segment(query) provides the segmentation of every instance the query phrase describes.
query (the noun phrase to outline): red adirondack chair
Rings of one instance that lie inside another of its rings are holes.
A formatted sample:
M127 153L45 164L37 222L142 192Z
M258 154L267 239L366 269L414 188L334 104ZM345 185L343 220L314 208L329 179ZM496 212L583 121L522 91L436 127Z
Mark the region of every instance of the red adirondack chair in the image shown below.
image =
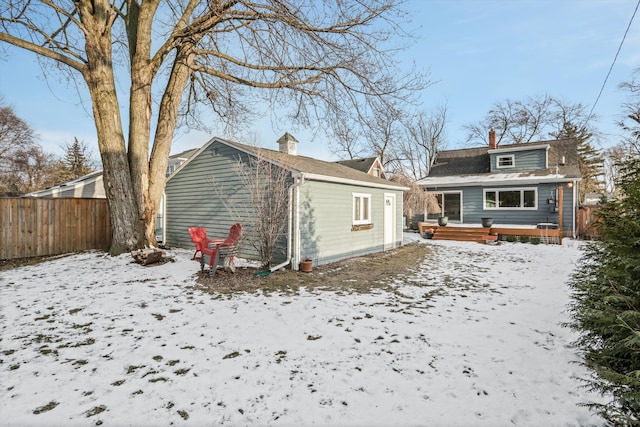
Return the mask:
M220 259L229 258L229 267L233 273L235 270L235 262L234 258L237 253L237 245L242 233L242 227L240 223L236 223L231 227L227 238L220 242L216 243L214 248L206 247L202 249L201 266L201 271L204 271L205 263L208 263L210 269L209 273L210 277L214 277Z
M224 239L208 239L206 233L206 228L198 227L192 227L188 229L191 237L192 241L195 245L196 250L195 251L192 259L196 259L198 251L202 254L202 250L209 247L209 244L214 243L219 243L224 241Z

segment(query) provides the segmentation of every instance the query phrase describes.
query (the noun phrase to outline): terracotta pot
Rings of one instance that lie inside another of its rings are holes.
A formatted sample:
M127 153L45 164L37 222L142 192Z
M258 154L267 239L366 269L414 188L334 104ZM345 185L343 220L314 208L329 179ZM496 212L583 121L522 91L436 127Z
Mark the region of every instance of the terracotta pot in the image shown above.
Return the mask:
M312 267L313 261L311 260L304 260L300 262L300 270L303 272L312 272Z

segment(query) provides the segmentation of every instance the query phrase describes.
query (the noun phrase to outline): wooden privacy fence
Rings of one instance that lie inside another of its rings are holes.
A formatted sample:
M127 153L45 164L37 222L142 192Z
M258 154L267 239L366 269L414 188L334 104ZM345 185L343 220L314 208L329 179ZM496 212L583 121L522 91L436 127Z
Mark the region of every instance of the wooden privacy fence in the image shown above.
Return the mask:
M92 249L107 250L111 243L111 227L106 199L89 199L67 198L46 199L38 198L0 198L0 259L6 259L56 255Z
M579 237L585 239L596 239L600 238L600 233L595 225L598 221L597 212L599 207L595 206L585 206L578 209L576 218L578 234Z

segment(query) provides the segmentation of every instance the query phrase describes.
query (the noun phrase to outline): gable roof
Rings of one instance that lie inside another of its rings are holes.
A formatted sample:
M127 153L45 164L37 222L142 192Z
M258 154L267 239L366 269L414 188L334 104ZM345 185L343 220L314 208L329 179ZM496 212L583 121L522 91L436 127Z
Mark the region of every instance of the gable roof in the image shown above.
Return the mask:
M102 170L98 170L64 183L41 190L25 194L23 197L39 197L43 198L62 197L79 197L106 198L102 181Z
M408 188L390 182L384 179L372 176L353 168L337 163L324 161L304 156L287 154L279 151L250 146L236 142L214 137L199 149L197 153L184 162L168 179L169 180L201 153L211 145L216 142L235 148L250 155L264 158L270 162L304 175L305 179L318 181L331 182L397 190L408 190Z
M571 181L580 180L579 159L577 149L577 141L573 139L539 141L534 143L502 145L495 149L490 150L488 146L476 148L443 151L438 154L435 162L426 178L418 182L422 186L453 185L469 186L485 183L499 184L512 182L516 184L560 181ZM533 150L535 149L548 149L548 167L544 169L515 172L491 172L490 163L490 153L498 151L508 152L513 151Z
M193 155L194 153L198 151L197 147L196 149L191 149L172 155L169 156L169 159L186 159Z
M371 169L374 165L378 157L370 157L368 158L341 160L334 162L354 169L356 169L365 173L369 173Z

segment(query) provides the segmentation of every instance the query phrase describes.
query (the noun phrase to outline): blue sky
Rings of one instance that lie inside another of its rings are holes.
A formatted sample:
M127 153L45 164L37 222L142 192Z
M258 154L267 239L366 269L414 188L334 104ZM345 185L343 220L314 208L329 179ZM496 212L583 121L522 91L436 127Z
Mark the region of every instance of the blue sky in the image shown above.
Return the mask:
M494 103L508 99L517 100L548 94L572 103L582 103L592 108L639 0L538 0L534 1L502 0L410 0L406 6L412 11L413 21L405 28L416 37L416 43L398 58L409 67L414 61L419 68L430 69L430 78L435 83L422 93L422 108L428 110L446 102L448 110L447 136L450 149L462 146L466 138L463 126L480 120ZM0 59L0 95L40 136L39 141L46 151L62 154L61 146L72 142L74 137L86 142L97 155L97 143L87 95L82 88L78 91L58 74L51 72L48 79L44 78L35 55L9 47L8 55ZM633 70L640 67L640 11L632 24L602 95L594 111L598 118L596 125L605 134L599 148L614 144L618 139L618 131L613 123L619 116L626 94L618 88L619 83L630 80ZM328 160L335 160L323 139L311 140L312 132L293 132L300 142L298 153ZM258 144L270 148L276 148L275 141L288 128L282 122L274 129L269 120L263 120L252 129ZM175 138L172 153L201 146L213 135L181 131Z

